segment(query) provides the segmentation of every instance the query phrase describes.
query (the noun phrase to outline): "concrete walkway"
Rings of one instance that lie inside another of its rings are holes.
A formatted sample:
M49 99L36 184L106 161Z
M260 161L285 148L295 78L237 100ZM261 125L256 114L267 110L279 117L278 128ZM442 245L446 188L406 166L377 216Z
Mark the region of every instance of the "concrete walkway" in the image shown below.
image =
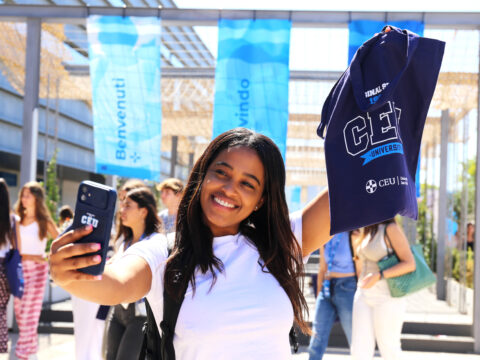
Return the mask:
M74 344L73 335L45 334L39 335L39 350L36 359L41 360L74 360ZM404 352L404 360L480 360L480 355L462 354L434 353L418 352ZM343 360L350 359L348 352L344 349L328 349L327 353L324 357L324 360ZM308 355L305 348L301 348L298 353L292 356L292 360L308 360ZM11 354L0 354L0 360L12 360L17 358ZM15 343L18 334L10 334L10 338ZM381 359L378 353L375 359ZM11 348L9 343L9 349Z
M442 323L471 324L472 320L471 315L460 315L456 309L447 305L446 302L436 300L435 295L430 290L426 289L410 296L408 300L406 321ZM46 334L39 335L39 350L36 359L43 360L57 360L74 359L74 335ZM453 360L480 360L480 355L466 354L432 353L422 352L404 352L404 359L421 360L442 360L446 359ZM339 349L329 348L324 358L326 360L338 360L349 359L350 357L347 349ZM305 348L300 348L299 353L292 356L293 360L308 360L308 355ZM314 299L306 294L311 310L310 315L314 316ZM15 344L18 334L9 333L10 338L9 349ZM59 309L67 309L71 306L68 301L53 306ZM17 359L11 354L0 354L0 360ZM374 359L382 359L378 354Z
M407 299L407 312L405 320L407 322L445 323L462 324L472 324L472 318L471 311L467 314L460 314L456 308L448 305L447 302L437 300L434 292L434 288L428 288L408 296ZM309 312L310 320L313 320L315 313L315 299L310 289L307 289L305 295L309 308Z

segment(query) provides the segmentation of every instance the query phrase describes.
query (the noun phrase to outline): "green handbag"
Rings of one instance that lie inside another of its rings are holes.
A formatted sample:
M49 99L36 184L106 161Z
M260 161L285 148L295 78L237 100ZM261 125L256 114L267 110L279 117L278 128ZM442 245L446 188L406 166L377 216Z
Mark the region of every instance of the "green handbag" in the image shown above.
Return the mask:
M422 245L418 244L409 246L415 259L416 267L415 271L396 277L386 279L389 287L390 293L392 297L401 297L420 290L435 283L436 281L436 277L427 264L423 256L423 250ZM399 263L398 256L393 252L388 254L385 258L381 259L378 263L379 268L383 271ZM385 232L385 239L388 239L388 237ZM393 248L390 243L390 248L393 249Z

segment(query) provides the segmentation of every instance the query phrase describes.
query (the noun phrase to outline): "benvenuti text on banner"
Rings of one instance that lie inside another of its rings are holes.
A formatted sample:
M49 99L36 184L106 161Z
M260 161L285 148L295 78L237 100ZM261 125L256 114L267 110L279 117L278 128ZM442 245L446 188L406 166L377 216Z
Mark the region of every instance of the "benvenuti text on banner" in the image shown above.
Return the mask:
M158 17L89 16L87 23L89 50L90 70L92 85L92 101L94 124L94 137L96 172L100 173L154 180L159 180L160 174L161 118L161 96L160 79L161 60L160 55L161 37L161 24Z

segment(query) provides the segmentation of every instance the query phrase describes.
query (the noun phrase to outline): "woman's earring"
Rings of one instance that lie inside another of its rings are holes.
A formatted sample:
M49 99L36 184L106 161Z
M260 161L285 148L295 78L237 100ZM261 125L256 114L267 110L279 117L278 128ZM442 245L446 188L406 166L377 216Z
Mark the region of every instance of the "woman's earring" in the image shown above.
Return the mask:
M258 210L258 206L256 206L255 209L256 212Z

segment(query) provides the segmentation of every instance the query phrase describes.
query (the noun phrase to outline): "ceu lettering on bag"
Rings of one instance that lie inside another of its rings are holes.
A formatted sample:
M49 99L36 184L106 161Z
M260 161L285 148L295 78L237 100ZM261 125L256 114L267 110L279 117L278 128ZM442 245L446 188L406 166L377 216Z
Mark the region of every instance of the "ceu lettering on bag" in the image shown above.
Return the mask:
M323 106L321 122L317 130L318 135L325 138L325 153L329 190L332 234L350 230L387 220L399 214L416 219L418 215L415 184L415 177L422 134L428 110L435 88L443 56L445 43L434 39L422 38L412 32L391 26L391 31L378 33L359 48L350 65L332 89Z

